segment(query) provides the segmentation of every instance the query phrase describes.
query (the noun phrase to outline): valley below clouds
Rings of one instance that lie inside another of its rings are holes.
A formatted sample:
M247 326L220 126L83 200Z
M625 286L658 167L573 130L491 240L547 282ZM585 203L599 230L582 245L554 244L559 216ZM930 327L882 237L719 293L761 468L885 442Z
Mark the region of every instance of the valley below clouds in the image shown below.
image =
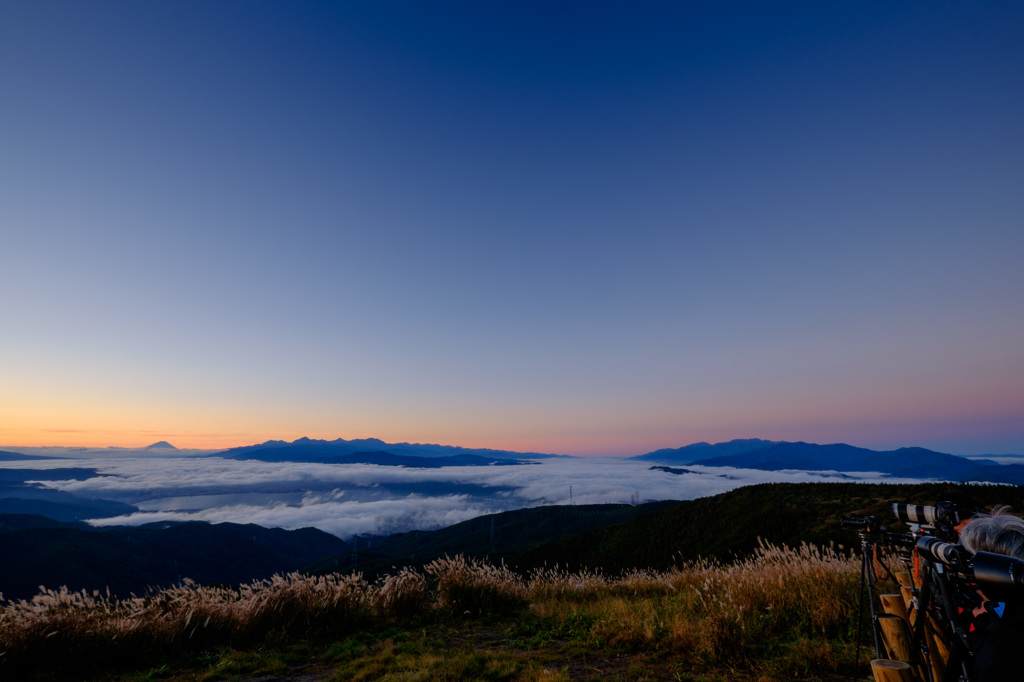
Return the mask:
M38 470L77 468L94 470L93 475L57 480L39 480L39 485L87 498L100 498L134 505L138 512L87 521L96 526L135 525L166 521L192 521L250 523L287 529L314 527L342 538L368 534L381 535L412 530L433 530L485 514L534 506L685 500L721 493L737 487L764 482L875 481L902 482L883 474L797 471L773 471L689 465L680 474L652 468L650 462L613 458L552 458L520 466L453 466L441 468L417 468L355 464L280 462L228 459L199 452L178 452L167 455L129 451L30 449L23 452L49 456L57 459L5 463L5 467Z

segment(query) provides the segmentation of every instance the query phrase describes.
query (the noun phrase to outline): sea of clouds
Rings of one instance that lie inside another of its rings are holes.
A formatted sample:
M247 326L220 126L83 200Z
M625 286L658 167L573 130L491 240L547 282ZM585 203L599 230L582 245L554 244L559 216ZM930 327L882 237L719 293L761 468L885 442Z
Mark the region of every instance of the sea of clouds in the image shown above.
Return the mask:
M341 537L436 529L492 512L546 505L618 503L692 499L721 493L740 486L766 482L814 482L843 480L900 482L879 474L795 471L770 471L685 465L690 473L674 474L652 468L651 462L612 458L555 458L517 466L452 467L426 469L354 464L272 462L226 459L197 451L171 452L48 449L36 451L21 449L25 454L46 454L60 459L2 463L5 468L44 469L74 467L94 469L97 475L81 480L44 481L40 484L84 497L115 500L139 506L139 513L89 521L97 526L134 525L163 521L194 521L248 523L291 529L314 527Z

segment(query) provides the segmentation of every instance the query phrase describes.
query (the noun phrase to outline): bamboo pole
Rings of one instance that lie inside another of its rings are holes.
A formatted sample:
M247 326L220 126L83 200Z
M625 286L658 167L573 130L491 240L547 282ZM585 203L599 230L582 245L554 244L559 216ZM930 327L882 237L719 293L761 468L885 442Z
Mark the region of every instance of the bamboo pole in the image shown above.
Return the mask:
M914 682L914 678L909 665L904 662L885 659L875 659L870 662L873 675L876 682Z
M909 616L902 594L883 594L879 596L883 609L885 613L899 616L909 624Z

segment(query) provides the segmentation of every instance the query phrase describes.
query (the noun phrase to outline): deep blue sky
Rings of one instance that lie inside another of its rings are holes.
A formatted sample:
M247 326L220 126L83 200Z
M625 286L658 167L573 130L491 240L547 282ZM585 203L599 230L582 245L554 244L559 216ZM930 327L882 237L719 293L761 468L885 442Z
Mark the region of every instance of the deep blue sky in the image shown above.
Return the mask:
M1015 3L507 3L5 2L0 17L0 444L142 444L160 438L199 447L271 438L359 436L586 454L632 454L704 440L755 437L882 446L921 445L962 453L1024 451L1024 9Z

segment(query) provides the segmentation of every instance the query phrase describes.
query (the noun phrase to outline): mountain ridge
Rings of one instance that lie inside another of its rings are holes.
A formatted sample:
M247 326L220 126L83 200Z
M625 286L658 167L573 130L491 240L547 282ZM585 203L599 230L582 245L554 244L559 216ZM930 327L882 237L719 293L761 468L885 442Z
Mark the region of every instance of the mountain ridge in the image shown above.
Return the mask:
M44 460L57 459L53 457L37 455L27 455L22 453L11 451L0 451L0 462L7 461L19 461Z
M629 458L637 460L684 464L695 463L698 459L706 458L712 451L716 456L734 455L768 446L779 442L755 438L749 439L734 439L729 441L712 444L703 441L676 448L666 448Z
M683 448L654 451L631 459L669 464L686 464L713 467L731 467L769 471L786 470L826 470L860 472L877 472L897 477L911 478L961 480L966 471L976 475L1001 473L1000 483L1008 480L995 461L984 459L968 458L918 447L905 447L887 451L878 451L842 443L822 444L754 439L744 439L715 444L698 443ZM1013 478L1014 482L1023 482L1024 478ZM988 480L973 478L968 480Z
M478 449L444 445L399 443L391 444L375 438L346 440L341 438L330 441L303 437L291 442L272 440L257 444L232 448L212 456L234 459L250 459L275 462L288 461L321 462L347 455L370 452L383 452L395 456L430 458L443 458L469 455L497 460L515 460L562 457L567 456L541 453L524 453L483 448Z

